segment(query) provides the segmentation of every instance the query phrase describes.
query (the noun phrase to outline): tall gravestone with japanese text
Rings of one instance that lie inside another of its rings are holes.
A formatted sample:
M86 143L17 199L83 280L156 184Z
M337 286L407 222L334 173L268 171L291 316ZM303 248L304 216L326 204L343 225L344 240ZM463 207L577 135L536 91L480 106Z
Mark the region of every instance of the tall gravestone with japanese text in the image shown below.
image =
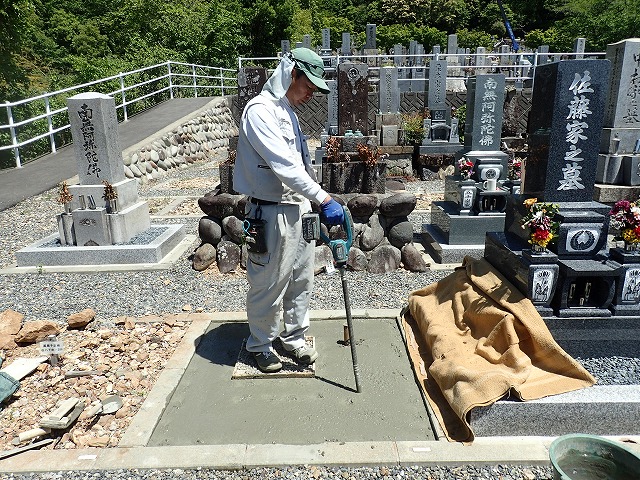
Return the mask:
M146 202L141 202L138 197L136 180L125 177L117 128L118 128L114 99L107 95L91 92L73 96L67 99L68 110L80 185L70 185L69 190L73 197L71 204L76 245L109 245L128 241L132 236L150 227L149 209ZM103 197L105 182L112 186L116 192L118 201L117 212L112 212Z
M98 92L86 92L67 98L67 106L75 156L77 165L79 183L66 187L71 199L65 206L65 212L57 215L58 233L15 253L19 266L47 265L93 265L143 263L157 263L184 238L184 225L164 226L151 226L148 203L139 199L136 179L126 178L118 133L118 124L114 98ZM148 243L133 240L138 234L147 239Z
M341 63L338 67L338 135L344 135L349 129L353 132L358 130L364 134L368 133L368 68L366 64L346 63Z
M596 183L631 186L640 186L640 39L634 38L607 45L606 58L611 62L612 70L609 95L604 114L604 126L600 140L600 151L597 174ZM619 190L620 194L624 194L624 189Z
M597 164L606 100L609 90L610 61L605 60L567 60L539 66L536 70L531 108L528 125L529 153L522 173L522 193L549 202L590 202L593 198Z
M425 132L420 150L420 155L431 154L454 154L462 148L458 132L458 118L451 118L451 108L446 104L447 82L447 60L431 60L429 64L426 97L427 117L423 120ZM416 51L421 47L416 45Z
M601 132L609 89L611 62L607 60L567 60L539 66L536 71L529 124L529 152L523 174L522 195L514 196L507 212L506 228L504 234L492 233L487 235L485 257L526 294L543 315L563 317L603 317L640 313L640 297L634 295L632 300L625 294L640 272L640 255L629 255L619 249L610 249L608 243L608 205L593 201L594 186ZM559 225L554 238L542 252L530 248L530 229L521 227L527 211L524 200L557 205L559 213L554 216Z
M467 121L465 127L465 144L455 151L455 159L469 167L463 172L460 168L460 163L456 163L455 175L446 176L444 200L431 203L431 225L424 225L423 237L426 250L439 262L461 261L466 255L481 256L487 231L503 231L508 197L512 191L507 182L507 155L499 150L505 83L504 74L482 75L469 79L467 102ZM437 106L444 100L434 95L429 101ZM430 108L433 120L435 108Z

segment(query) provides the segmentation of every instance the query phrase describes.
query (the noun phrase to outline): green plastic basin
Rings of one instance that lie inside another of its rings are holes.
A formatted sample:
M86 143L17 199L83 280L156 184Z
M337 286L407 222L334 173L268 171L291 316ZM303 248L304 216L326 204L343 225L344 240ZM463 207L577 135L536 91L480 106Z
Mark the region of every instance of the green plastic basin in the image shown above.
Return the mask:
M551 443L549 452L555 480L640 480L640 457L620 442L610 440L596 435L578 434L570 434L559 437Z

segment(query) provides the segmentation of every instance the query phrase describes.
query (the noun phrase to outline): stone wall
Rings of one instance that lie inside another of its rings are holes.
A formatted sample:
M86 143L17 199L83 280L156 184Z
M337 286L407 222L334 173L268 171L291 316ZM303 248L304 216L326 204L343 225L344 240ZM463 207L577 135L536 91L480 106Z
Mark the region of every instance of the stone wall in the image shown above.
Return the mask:
M388 194L355 194L335 195L336 200L348 206L353 218L353 244L350 250L347 265L351 270L375 273L386 273L401 268L416 272L427 271L429 267L414 244L414 225L408 218L417 205L417 197L410 193ZM192 265L195 270L202 271L216 263L220 273L228 273L246 267L247 252L243 240L244 209L247 201L245 196L225 193L217 194L212 192L199 199L198 203L204 214L199 223L198 232L202 243L195 251ZM329 246L318 240L316 248L316 273L320 273L333 260ZM322 224L324 235L332 239L345 237L341 226L334 226L329 230Z
M231 97L222 97L213 101L203 110L195 113L193 117L159 132L155 138L149 139L127 150L123 154L126 178L134 178L140 183L145 183L150 179L158 178L166 171L199 161L208 159L212 153L220 149L228 149L229 139L238 135L238 129L231 110Z

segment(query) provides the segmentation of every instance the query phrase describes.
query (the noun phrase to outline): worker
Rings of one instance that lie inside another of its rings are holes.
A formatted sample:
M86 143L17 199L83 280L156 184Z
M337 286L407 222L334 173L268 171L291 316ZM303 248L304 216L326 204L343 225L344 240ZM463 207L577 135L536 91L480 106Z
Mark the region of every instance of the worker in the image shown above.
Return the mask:
M256 238L250 236L248 246L247 275L249 286L247 297L247 315L250 333L245 346L255 360L259 369L266 373L278 372L283 364L275 353L273 343L278 338L286 352L300 364L309 365L316 361L318 354L314 347L307 344L305 337L310 325L308 308L313 287L314 273L315 241L305 242L302 232L302 215L311 211L311 201L320 205L321 218L329 225L343 223L343 208L318 183L311 165L308 147L293 108L308 102L316 91L327 94L329 89L324 79L324 65L322 59L309 48L297 48L285 54L259 94L247 103L242 115L234 174L233 186L236 191L249 197L245 211L245 223Z

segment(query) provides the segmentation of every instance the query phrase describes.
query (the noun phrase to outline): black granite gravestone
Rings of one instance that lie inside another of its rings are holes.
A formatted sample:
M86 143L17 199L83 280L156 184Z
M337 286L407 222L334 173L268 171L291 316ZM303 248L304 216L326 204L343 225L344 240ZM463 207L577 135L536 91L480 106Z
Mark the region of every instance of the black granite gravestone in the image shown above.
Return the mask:
M606 60L566 60L539 66L536 70L528 128L529 138L529 153L523 169L522 182L522 194L550 202L572 202L591 201L593 197L596 171L606 98L609 88L610 62Z

